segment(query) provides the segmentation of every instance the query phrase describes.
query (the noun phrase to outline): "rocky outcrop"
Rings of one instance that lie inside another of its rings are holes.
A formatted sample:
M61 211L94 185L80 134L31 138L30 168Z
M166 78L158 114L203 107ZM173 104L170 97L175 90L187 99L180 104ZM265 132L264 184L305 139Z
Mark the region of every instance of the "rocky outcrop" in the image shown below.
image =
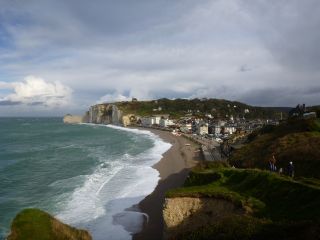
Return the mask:
M190 231L195 230L202 226L208 225L220 220L225 217L235 214L244 214L247 212L242 208L237 206L230 201L224 199L208 198L186 197L176 197L172 198L166 198L163 212L164 224L164 239L172 238L186 231L186 230Z
M129 114L125 115L124 114L115 104L96 104L98 105L91 106L84 118L85 119L90 123L103 124L110 124L127 126L132 124L136 119L136 118L133 114Z
M79 123L86 123L105 124L109 124L120 125L125 126L125 127L133 124L137 122L137 117L133 114L128 114L124 115L123 111L122 111L114 104L97 104L97 105L90 106L89 111L86 112L84 116L80 116L68 114L64 116L63 121L65 123L72 123L70 124Z
M74 240L90 240L92 239L89 233L85 230L80 230L65 224L56 219L47 213L38 209L25 209L18 214L13 221L11 227L11 232L7 239L8 240L16 240L29 239L38 240L36 239L49 240L63 239Z
M89 123L104 124L113 124L117 125L122 124L122 112L118 109L116 105L110 104L96 104L98 105L91 106L88 113L88 117Z
M75 115L68 114L64 116L63 121L65 123L70 124L74 124L86 122L84 121L84 117L83 116Z
M122 118L122 125L126 127L127 126L133 125L137 123L137 116L136 116L133 114L126 114L128 115L124 115Z

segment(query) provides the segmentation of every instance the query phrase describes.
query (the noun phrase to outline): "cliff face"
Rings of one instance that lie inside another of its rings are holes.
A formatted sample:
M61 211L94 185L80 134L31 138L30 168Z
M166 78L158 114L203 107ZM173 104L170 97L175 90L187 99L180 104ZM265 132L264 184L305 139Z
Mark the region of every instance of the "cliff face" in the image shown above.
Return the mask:
M236 214L241 215L247 213L244 209L237 207L231 202L223 199L209 198L185 197L176 197L172 198L166 198L163 214L165 228L164 229L164 235L165 239L174 239L174 237L186 231L186 230L190 231L195 230L202 226L208 225L220 220L225 217Z
M88 121L89 123L104 124L113 124L117 125L122 124L122 113L115 105L111 104L99 104L97 105L91 106L85 117Z
M82 116L72 115L68 114L64 116L63 121L65 123L73 124L78 123L87 123L104 124L108 124L121 125L126 126L131 125L137 121L137 117L135 115L131 114L124 115L122 111L114 104L97 104L97 105L90 106L89 111L86 112L84 116Z
M65 123L70 124L74 124L81 123L85 122L83 116L73 115L68 114L64 116L63 121Z
M98 105L91 106L89 110L85 115L83 118L85 122L89 123L104 124L110 124L127 126L132 124L136 122L136 116L132 114L130 114L124 115L123 111L122 111L114 104L96 104Z

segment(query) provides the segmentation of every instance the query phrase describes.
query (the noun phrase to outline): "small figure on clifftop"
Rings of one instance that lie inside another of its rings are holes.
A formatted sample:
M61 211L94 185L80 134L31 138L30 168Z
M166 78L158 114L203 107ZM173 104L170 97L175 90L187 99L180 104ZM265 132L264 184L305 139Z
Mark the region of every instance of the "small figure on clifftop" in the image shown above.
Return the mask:
M271 171L276 172L277 170L275 163L276 163L276 159L273 153L271 160L270 158L269 163L270 172Z
M282 175L283 173L283 168L280 168L279 170L279 174Z
M293 178L294 176L294 167L293 162L289 162L288 168L288 172L289 176Z

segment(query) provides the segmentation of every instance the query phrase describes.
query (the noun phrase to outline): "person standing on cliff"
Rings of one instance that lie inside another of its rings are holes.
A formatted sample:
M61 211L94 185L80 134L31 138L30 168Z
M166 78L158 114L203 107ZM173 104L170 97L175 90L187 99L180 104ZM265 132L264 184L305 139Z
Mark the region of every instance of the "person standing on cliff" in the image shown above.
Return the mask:
M276 164L275 166L276 160L276 159L273 153L271 160L270 158L269 163L270 171L275 172L277 171Z
M290 161L288 167L288 172L289 176L293 178L294 176L294 166L292 161Z
M276 172L277 170L276 163L276 159L274 153L272 157L273 167L273 171Z

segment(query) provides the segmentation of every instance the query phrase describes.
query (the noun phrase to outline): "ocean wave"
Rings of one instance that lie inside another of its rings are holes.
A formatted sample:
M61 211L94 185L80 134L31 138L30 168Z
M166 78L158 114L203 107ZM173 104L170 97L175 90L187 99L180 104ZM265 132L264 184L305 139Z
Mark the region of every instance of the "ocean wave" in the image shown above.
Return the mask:
M86 177L84 182L81 186L77 187L69 197L63 209L57 216L60 219L75 226L83 227L89 230L95 239L105 239L107 233L108 239L131 239L130 231L134 231L131 228L125 230L123 226L117 225L116 216L123 216L123 214L127 214L126 224L131 222L136 232L139 224L141 225L144 217L142 213L131 214L124 210L138 203L155 189L159 179L159 172L151 167L161 159L163 154L171 147L170 143L164 142L161 138L147 130L131 129L110 125L103 125L85 124L94 127L107 127L116 130L129 132L138 136L142 135L153 141L153 147L135 156L125 153L121 156L113 160L100 158L97 166L94 172ZM60 182L52 185L59 185L64 182Z

